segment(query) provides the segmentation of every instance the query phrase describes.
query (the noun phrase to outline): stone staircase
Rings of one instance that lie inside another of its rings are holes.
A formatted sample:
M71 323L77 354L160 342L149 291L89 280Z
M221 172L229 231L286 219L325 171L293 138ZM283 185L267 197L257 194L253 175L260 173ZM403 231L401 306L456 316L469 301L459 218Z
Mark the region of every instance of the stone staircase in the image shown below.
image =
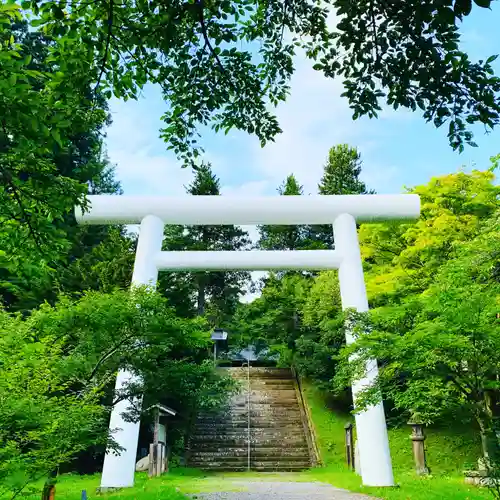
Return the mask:
M197 418L189 441L188 466L209 470L234 471L244 471L250 469L256 471L296 471L309 468L312 464L306 419L298 398L298 391L290 369L264 368L250 368L250 373L246 368L226 368L231 375L241 383L241 391L231 399L228 409L217 413L201 413ZM247 444L250 437L250 450Z

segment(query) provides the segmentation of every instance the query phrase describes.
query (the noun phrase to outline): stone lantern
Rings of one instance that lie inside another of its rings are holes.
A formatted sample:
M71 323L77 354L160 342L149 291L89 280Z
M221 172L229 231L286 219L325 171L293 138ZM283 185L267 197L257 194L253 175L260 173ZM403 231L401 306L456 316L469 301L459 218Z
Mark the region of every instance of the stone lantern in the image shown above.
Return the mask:
M426 464L425 445L425 436L423 423L416 412L409 421L408 424L412 427L412 432L411 436L413 452L415 463L416 471L418 475L426 475L430 472Z

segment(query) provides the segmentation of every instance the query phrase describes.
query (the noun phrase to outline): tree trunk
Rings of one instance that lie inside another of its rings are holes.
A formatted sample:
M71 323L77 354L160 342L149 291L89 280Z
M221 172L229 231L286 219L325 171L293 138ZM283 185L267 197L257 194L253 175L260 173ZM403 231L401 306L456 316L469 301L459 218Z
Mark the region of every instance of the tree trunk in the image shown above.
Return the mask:
M205 295L206 291L205 286L206 285L204 272L198 276L198 286L197 309L197 313L200 317L204 314L205 310L205 304L206 300Z

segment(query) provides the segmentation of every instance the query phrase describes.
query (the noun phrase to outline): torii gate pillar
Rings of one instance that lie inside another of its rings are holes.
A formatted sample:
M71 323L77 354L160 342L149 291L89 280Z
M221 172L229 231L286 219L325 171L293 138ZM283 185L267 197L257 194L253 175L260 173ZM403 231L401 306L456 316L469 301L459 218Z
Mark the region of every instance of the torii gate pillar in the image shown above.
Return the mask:
M136 422L125 421L121 414L126 413L130 406L140 404L140 401L120 400L112 410L109 425L111 431L116 430L115 437L117 443L125 449L118 455L110 450L106 450L101 479L101 489L128 487L133 486L140 424ZM154 260L154 255L161 246L163 238L164 226L163 221L156 216L148 215L141 222L132 278L132 287L145 285L155 287L158 277L158 269ZM117 392L137 377L125 369L118 372L115 388Z
M356 226L356 222L380 221L390 219L416 219L420 213L420 198L416 195L277 196L273 197L231 198L220 196L197 196L173 198L99 195L88 197L91 207L86 214L77 207L75 214L79 222L89 224L141 224L131 286L144 285L155 286L159 270L183 271L188 270L253 270L308 269L315 270L338 269L342 309L354 309L360 312L369 311ZM335 250L210 252L161 252L164 224L201 225L258 225L333 224ZM394 486L394 481L383 405L381 401L355 417L359 448L362 480L366 486ZM115 440L124 449L119 456L106 452L100 488L133 487L139 428L139 422L133 423L125 422L122 416L132 402L122 401L111 411L110 430L117 429ZM367 376L352 385L354 403L361 388L372 385L378 372L376 359L367 363ZM126 384L135 375L121 370L117 377L116 390ZM347 344L354 339L348 330L346 337Z

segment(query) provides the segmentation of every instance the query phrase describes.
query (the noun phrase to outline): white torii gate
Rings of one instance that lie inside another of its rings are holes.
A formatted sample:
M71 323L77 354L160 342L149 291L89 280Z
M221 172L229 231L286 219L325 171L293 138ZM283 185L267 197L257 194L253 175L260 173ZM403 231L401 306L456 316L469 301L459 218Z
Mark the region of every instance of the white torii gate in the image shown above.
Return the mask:
M302 269L317 270L338 269L342 309L353 308L360 312L369 311L356 226L356 222L372 222L393 219L414 219L420 216L420 198L416 195L363 195L246 197L242 198L217 196L154 197L98 195L88 197L90 208L84 214L79 206L75 208L76 220L83 224L141 224L131 286L149 285L154 287L160 270L180 271L189 270L279 270ZM335 250L276 251L188 251L166 252L161 250L165 224L196 225L272 225L333 224ZM355 416L363 484L370 486L393 486L394 482L383 404L380 403ZM107 451L104 462L101 483L101 488L133 487L139 428L139 422L126 422L121 415L130 407L131 401L122 401L113 408L110 420L110 429L116 429L115 439L124 449L119 456ZM378 373L377 360L368 362L366 378L355 383L352 388L354 401L359 390L373 382ZM135 377L132 373L122 370L118 374L115 388L118 390ZM352 334L346 333L347 344L353 342Z

